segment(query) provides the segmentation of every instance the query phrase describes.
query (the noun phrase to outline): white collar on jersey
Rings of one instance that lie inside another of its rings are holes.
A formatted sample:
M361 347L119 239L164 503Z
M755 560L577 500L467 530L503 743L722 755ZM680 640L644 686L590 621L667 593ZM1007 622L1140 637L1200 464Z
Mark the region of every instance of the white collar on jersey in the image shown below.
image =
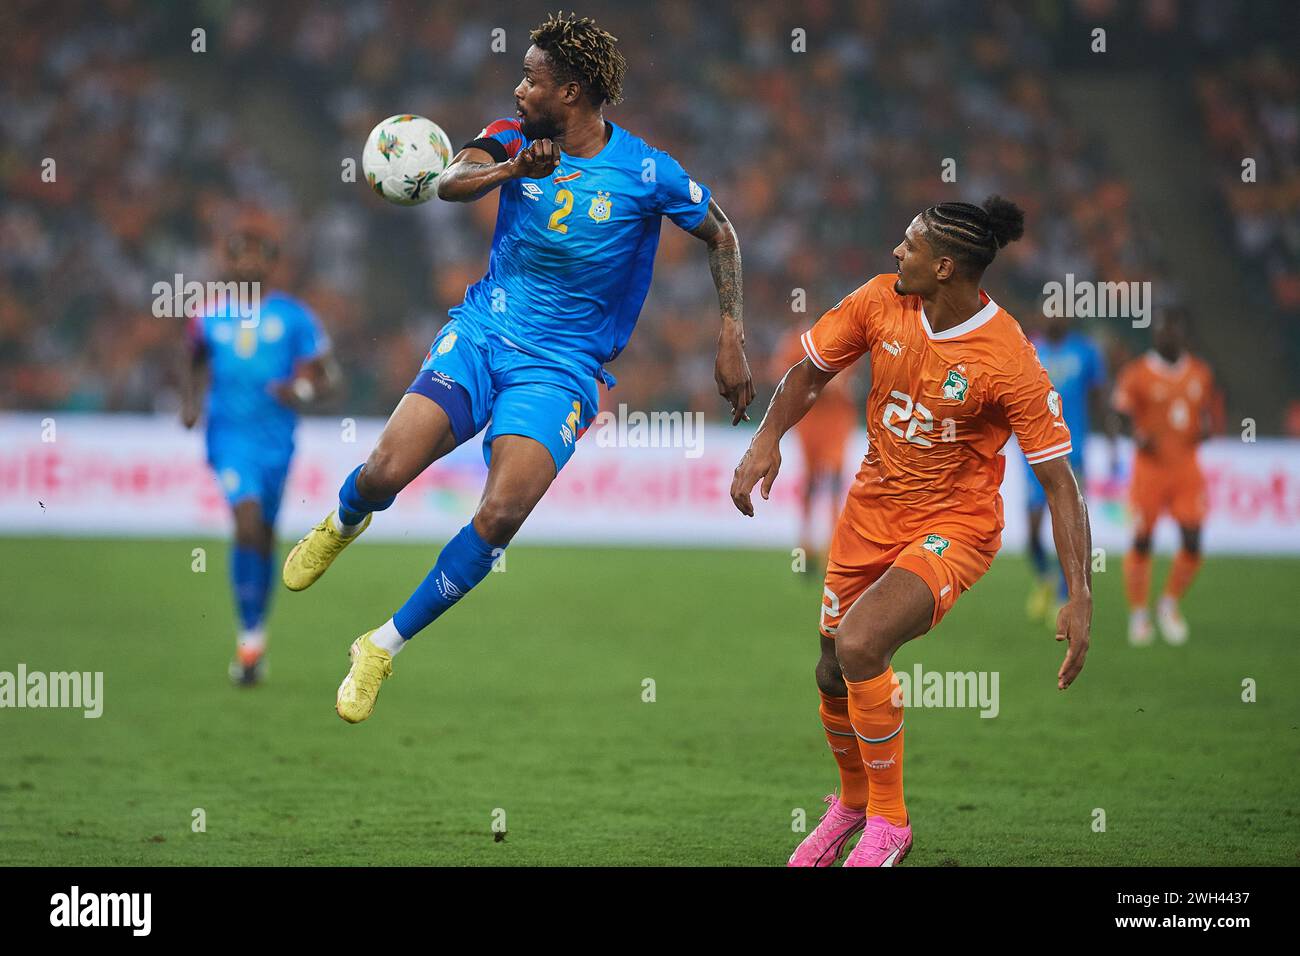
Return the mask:
M1181 352L1178 359L1172 363L1168 361L1155 350L1151 349L1146 352L1144 357L1149 367L1154 371L1164 374L1171 374L1181 371L1186 365L1188 353L1185 349Z
M921 321L928 338L932 340L945 340L957 338L977 329L993 318L999 308L986 292L980 289L980 295L987 300L983 308L968 319L958 325L939 333L933 333L922 304L920 311Z

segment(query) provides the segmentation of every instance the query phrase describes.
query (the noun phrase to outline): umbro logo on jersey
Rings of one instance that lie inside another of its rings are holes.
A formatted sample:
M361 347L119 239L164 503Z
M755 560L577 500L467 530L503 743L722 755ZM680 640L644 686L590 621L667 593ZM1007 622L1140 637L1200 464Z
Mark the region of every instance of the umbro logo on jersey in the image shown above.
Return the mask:
M523 183L523 192L526 197L534 201L538 201L543 193L542 189L535 183L531 182Z

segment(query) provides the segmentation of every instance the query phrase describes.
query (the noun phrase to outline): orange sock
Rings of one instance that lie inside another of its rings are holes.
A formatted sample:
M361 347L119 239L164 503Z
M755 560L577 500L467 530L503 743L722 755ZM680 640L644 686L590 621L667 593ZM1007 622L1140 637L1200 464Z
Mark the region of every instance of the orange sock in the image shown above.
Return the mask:
M893 669L888 667L882 675L862 681L846 681L849 714L852 726L856 733L860 753L869 781L868 817L879 816L898 826L906 826L908 819L903 797L903 707L894 705L893 696L895 689Z
M1129 550L1124 557L1123 570L1127 599L1131 609L1143 608L1147 606L1149 593L1151 573L1151 553L1142 554L1134 550Z
M1201 564L1200 555L1181 549L1175 555L1165 589L1165 594L1176 599L1180 599L1192 582Z
M848 697L831 697L820 691L821 705L819 709L828 744L839 767L841 784L840 801L846 808L864 811L868 802L869 787L868 780L849 717Z

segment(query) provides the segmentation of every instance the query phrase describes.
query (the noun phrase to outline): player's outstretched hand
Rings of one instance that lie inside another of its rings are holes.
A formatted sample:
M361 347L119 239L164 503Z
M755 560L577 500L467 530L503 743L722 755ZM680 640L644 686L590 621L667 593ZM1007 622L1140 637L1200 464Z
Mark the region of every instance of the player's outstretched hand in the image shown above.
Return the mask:
M735 470L730 492L734 504L741 513L751 517L755 514L750 496L755 484L762 480L760 492L765 501L769 498L771 489L781 465L779 444L756 436Z
M518 153L511 162L511 173L516 178L544 178L557 168L560 160L560 149L551 139L541 139L535 141Z
M1070 686L1082 670L1090 644L1091 600L1087 598L1071 598L1059 611L1057 620L1056 641L1068 641L1068 649L1064 660L1058 672L1058 688L1064 690Z
M720 339L715 369L715 380L719 392L731 405L733 426L743 420L749 421L746 409L756 396L750 369L741 342L732 335L725 333Z

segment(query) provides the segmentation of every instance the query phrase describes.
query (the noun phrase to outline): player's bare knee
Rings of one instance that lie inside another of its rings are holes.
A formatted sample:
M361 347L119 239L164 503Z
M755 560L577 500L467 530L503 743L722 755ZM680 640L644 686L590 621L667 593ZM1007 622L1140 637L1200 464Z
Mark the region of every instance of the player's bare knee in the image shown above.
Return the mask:
M1137 535L1133 541L1133 550L1138 554L1144 556L1150 553L1151 545L1151 539L1149 535Z
M859 675L854 679L867 679L882 673L889 665L891 653L887 643L868 630L846 632L842 629L837 635L835 648L838 665L843 675Z
M1198 556L1200 551L1200 531L1199 527L1184 527L1180 529L1181 533L1181 544L1184 551L1194 556Z
M492 545L503 546L509 543L527 517L530 509L525 505L518 502L493 498L488 498L481 502L474 516L473 524L482 539Z
M365 498L374 501L383 501L399 493L409 481L402 466L388 450L378 446L371 453L356 480L357 491Z
M832 697L847 697L847 691L837 657L823 653L819 660L815 670L815 675L818 688L822 693Z
M256 501L246 500L237 504L233 510L234 522L234 539L237 547L261 550L265 548L267 543L267 534L260 507Z

